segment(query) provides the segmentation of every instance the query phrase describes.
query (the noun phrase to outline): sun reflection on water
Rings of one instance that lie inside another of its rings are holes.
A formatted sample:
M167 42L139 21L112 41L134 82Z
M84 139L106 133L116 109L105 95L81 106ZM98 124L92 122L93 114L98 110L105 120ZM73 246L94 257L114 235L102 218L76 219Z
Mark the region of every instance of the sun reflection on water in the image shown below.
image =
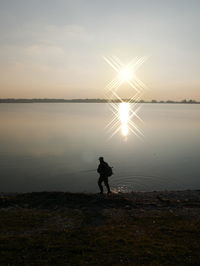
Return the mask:
M124 102L119 104L119 117L121 124L121 132L122 136L127 137L129 132L129 126L128 126L130 115L130 105L131 104L127 103Z

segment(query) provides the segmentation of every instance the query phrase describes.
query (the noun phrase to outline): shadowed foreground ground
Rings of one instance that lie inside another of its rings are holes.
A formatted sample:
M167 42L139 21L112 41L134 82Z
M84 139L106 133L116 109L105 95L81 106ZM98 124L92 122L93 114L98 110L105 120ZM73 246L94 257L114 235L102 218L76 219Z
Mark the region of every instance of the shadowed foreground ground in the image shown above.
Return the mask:
M104 195L88 194L77 194L57 192L47 192L5 195L1 195L0 202L0 265L154 265L200 265L200 191L187 191L169 192L154 192Z

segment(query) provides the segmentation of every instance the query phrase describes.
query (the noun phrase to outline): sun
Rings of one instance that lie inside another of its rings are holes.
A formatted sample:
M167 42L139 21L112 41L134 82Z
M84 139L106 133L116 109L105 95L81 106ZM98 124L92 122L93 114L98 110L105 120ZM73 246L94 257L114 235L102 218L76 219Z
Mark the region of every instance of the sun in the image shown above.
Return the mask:
M133 72L130 68L126 67L122 68L119 72L119 79L123 82L132 80L133 76Z

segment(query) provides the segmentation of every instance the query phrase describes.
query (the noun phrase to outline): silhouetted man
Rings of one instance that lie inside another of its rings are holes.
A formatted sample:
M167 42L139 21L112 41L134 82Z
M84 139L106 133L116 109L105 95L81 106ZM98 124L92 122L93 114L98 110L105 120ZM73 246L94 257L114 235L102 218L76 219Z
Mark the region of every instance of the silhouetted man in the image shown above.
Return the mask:
M105 162L103 157L100 157L99 159L100 163L98 167L97 171L100 175L98 182L98 185L100 189L100 194L103 194L103 188L102 183L103 181L107 189L108 194L109 193L111 193L111 191L108 183L109 169L110 168L108 164L108 163Z

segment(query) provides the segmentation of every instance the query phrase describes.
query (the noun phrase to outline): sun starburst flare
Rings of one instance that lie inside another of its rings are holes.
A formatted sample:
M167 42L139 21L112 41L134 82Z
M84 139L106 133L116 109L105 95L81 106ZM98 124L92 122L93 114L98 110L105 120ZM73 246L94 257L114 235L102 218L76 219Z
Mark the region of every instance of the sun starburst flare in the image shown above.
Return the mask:
M103 57L104 59L117 73L116 77L105 87L105 96L110 106L111 110L113 114L113 118L110 122L106 127L110 135L110 138L120 131L122 135L126 140L130 133L134 133L137 137L142 138L143 134L138 125L136 124L139 122L143 122L139 115L137 114L141 106L138 106L144 91L147 89L146 85L137 77L136 72L139 68L147 59L147 57L136 57L131 60L127 65L123 64L118 57L115 56L111 57ZM127 83L129 87L133 96L127 100L123 100L119 95L119 90L123 83Z

